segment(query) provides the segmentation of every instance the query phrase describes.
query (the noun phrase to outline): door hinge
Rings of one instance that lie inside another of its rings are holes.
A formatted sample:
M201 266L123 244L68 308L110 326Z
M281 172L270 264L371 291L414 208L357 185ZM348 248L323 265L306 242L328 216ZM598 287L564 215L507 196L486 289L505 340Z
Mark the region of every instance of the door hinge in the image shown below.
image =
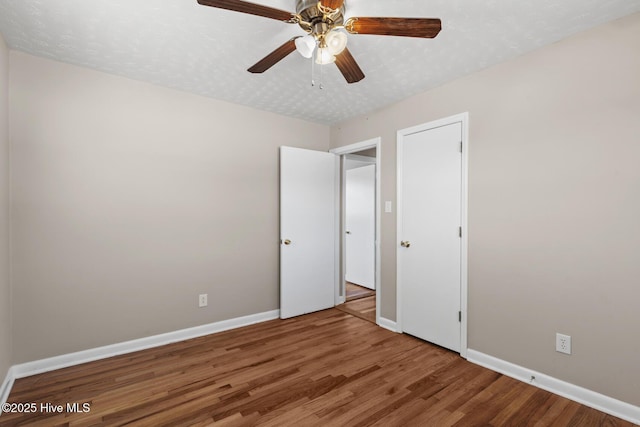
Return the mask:
M463 151L463 143L461 140L460 145L460 153L464 152Z
M459 322L461 322L462 316L462 314L460 310L458 314L459 314Z
M462 228L460 225L459 230L459 236L461 239L462 235Z

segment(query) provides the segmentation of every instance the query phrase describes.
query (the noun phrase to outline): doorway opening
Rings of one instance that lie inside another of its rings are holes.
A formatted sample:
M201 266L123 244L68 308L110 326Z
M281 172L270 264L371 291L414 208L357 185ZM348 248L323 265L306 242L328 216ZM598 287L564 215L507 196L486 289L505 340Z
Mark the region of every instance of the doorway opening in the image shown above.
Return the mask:
M336 287L336 308L379 325L380 313L380 251L379 247L380 223L380 138L373 139L331 150L332 153L340 156L340 190L339 224L336 231L336 236L339 242L339 272Z

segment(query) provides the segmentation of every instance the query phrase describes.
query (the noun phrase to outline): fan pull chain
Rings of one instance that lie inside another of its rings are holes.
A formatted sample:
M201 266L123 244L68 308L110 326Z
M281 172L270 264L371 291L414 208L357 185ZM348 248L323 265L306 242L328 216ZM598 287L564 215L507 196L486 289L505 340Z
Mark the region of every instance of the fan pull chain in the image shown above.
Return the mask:
M323 68L321 64L319 67L316 67L315 61L312 57L311 64L311 87L315 87L317 83L319 90L320 89L324 89L323 82L323 74L322 70ZM316 76L316 69L319 69L319 77L317 82L315 78Z
M322 71L323 67L320 63L318 68L316 65L315 54L312 54L311 61L311 86L315 88L317 82L318 84L318 88L320 89L324 89L323 82L323 73ZM318 83L316 80L316 69L319 69L318 73L319 73Z

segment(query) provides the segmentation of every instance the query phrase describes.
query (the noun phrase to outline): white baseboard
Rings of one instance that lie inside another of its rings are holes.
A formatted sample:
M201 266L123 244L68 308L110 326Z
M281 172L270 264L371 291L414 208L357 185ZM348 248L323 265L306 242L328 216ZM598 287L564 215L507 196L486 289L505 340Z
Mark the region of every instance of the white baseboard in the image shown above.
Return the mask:
M15 380L14 370L13 367L10 367L4 380L0 388L0 404L4 404L7 400Z
M640 424L640 407L609 397L593 391L520 366L468 348L467 353L467 360L474 363L518 380L522 381L606 413L636 424ZM532 381L532 376L536 378Z
M379 319L378 325L383 328L387 329L393 332L399 332L397 328L397 323L388 319L381 317Z
M228 330L279 318L279 310L267 312L226 320L181 330L91 349L15 365L10 368L6 378L2 385L1 403L5 403L15 379L21 378L84 363L164 345Z

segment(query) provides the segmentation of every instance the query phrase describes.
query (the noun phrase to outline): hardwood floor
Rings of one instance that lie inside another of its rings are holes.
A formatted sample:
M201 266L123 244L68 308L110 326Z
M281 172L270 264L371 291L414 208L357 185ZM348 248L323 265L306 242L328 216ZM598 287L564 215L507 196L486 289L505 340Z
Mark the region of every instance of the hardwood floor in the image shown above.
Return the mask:
M350 282L346 282L345 290L346 292L345 297L346 301L351 301L356 299L363 298L370 296L375 295L375 291L362 286L357 285Z
M370 296L349 301L336 307L337 309L368 321L376 323L376 305L375 295Z
M632 424L465 361L456 354L405 335L394 333L335 309L290 319L273 321L17 380L10 394L9 402L63 405L70 403L88 403L91 411L84 413L61 413L3 414L0 419L1 426L27 425L36 426L108 426L125 425L148 426L204 426L213 424L223 426L475 426L628 426Z

